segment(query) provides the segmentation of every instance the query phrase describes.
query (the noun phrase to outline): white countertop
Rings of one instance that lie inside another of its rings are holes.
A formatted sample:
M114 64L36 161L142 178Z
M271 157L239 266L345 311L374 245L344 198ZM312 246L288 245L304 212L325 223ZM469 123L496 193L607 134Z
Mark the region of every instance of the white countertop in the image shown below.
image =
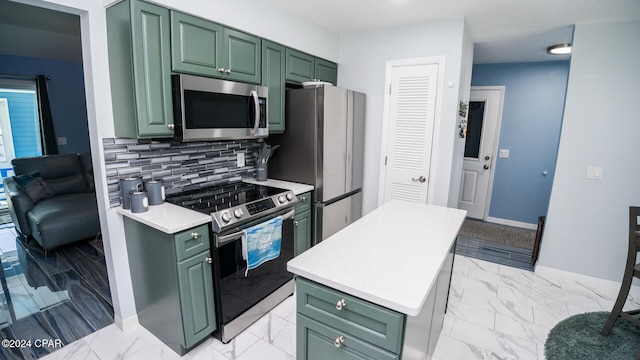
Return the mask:
M117 208L117 212L134 220L138 221L168 234L172 234L192 228L212 221L211 215L201 213L166 202L160 205L149 206L149 210L141 213L134 213L121 207Z
M189 229L193 227L211 222L213 218L208 214L203 214L198 212L165 202L160 205L149 206L149 210L142 213L134 213L121 207L117 208L117 212L122 215L138 221L168 234L172 234ZM253 180L244 180L244 182L281 188L292 190L297 195L314 190L313 186L279 180L270 179L265 182L260 182Z
M287 189L293 191L295 195L299 195L306 192L313 191L314 187L310 185L298 183L275 179L269 179L266 181L258 181L254 179L248 179L242 181L249 183L274 187L279 188Z
M437 206L396 200L392 200L288 262L288 270L296 274L335 289L411 316L418 315L434 283L446 257L455 240L467 211Z

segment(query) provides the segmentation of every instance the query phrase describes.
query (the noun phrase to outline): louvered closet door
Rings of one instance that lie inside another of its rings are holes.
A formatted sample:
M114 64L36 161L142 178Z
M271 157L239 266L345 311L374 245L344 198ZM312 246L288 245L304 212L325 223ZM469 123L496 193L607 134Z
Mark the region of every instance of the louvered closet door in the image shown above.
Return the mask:
M391 199L399 199L426 203L430 168L437 93L438 64L423 64L425 65L397 66L391 68L391 86L389 108L389 123L386 175L384 201Z

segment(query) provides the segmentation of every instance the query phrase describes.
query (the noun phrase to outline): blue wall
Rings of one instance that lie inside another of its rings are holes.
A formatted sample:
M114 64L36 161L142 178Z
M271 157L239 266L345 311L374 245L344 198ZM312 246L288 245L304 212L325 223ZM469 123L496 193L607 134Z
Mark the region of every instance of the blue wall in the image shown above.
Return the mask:
M85 96L83 68L81 63L44 59L4 55L0 55L0 75L31 76L42 74L52 77L48 82L48 87L50 103L56 136L67 138L67 145L58 145L59 153L70 153L85 152L90 150L87 114Z
M510 149L509 159L496 158L494 180L489 211L490 217L527 223L536 224L538 216L547 214L554 174L569 71L569 61L492 64L473 65L472 86L506 86L499 141L499 149ZM547 177L542 175L543 171L548 171Z

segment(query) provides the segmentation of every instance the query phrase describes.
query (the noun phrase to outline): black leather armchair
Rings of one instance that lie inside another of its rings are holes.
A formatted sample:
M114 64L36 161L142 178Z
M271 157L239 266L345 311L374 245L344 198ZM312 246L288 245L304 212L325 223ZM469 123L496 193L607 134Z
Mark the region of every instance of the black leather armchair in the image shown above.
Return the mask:
M47 196L34 202L13 177L4 178L4 183L10 215L17 230L27 238L32 237L41 245L46 252L57 247L77 241L93 237L100 233L100 228L91 158L89 153L77 154L52 155L37 157L19 158L12 160L15 176L37 173L41 176L49 191Z

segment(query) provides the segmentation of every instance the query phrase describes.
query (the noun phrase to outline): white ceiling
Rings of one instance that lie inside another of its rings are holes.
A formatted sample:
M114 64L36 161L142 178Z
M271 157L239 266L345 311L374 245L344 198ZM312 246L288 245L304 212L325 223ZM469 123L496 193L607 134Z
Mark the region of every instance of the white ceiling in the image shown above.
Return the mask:
M475 44L474 63L541 61L565 58L546 54L546 48L551 45L572 42L573 24L586 23L640 20L640 0L375 0L271 0L306 18L339 34L354 31L364 31L379 28L393 27L418 23L464 17Z
M546 47L560 43L571 42L574 24L581 23L607 22L640 20L640 0L375 0L270 0L276 4L282 6L338 34L342 33L392 27L464 17L475 44L474 63L541 61L568 58L546 55ZM30 6L4 0L0 0L0 53L27 56L39 55L48 58L71 61L81 61L80 25L78 16Z

